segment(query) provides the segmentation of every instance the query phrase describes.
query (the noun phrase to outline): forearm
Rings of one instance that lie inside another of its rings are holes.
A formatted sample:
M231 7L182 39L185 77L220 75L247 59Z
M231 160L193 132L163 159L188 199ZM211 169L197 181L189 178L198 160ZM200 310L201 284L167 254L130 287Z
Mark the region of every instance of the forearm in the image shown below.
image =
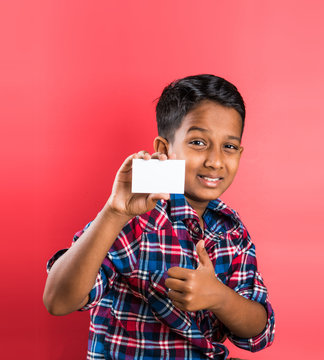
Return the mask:
M151 156L144 151L129 156L123 163L117 172L111 194L104 208L98 215L91 225L82 235L74 245L59 259L55 262L50 271L45 287L43 299L46 307L50 313L57 315L63 315L78 309L84 305L88 299L88 295L94 284L101 265L104 259L115 240L126 223L135 216L153 210L156 204L159 199L169 200L169 194L133 194L131 189L132 187L132 160L140 158L146 160L153 158L166 161L167 157L165 154L156 153Z
M267 314L265 308L259 303L245 298L237 293L226 285L222 284L223 301L218 303L216 307L210 309L227 328L234 334L239 337L248 338L258 335L264 330L267 320Z
M93 286L100 267L107 253L113 244L120 231L130 218L125 216L116 215L105 207L97 216L88 229L83 233L75 244L63 255L54 264L50 271L46 282L43 299L46 307L51 314L58 315L62 315L67 314L80 308L86 302L89 293Z

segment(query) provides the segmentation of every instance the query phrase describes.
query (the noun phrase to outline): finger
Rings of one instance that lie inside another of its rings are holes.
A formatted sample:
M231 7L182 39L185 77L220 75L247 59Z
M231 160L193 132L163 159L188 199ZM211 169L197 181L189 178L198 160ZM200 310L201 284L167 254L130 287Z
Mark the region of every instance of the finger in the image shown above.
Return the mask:
M138 153L134 153L126 158L122 164L119 171L126 172L130 170L131 170L132 166L132 160L138 158Z
M170 290L168 293L168 297L173 301L177 301L177 302L181 303L183 298L183 294L180 292L178 292L174 290Z
M156 152L152 154L151 157L152 159L167 160L168 158L166 154L160 152Z
M157 202L159 200L163 200L168 201L170 197L170 194L166 193L159 193L155 194L150 194L148 198L150 200L154 202Z
M196 244L196 249L199 261L199 265L198 267L202 266L211 267L214 269L214 266L210 259L210 258L207 251L205 247L205 241L203 240L199 240L197 246Z
M175 160L176 158L176 154L174 153L170 153L168 156L169 159L171 160Z
M196 250L199 260L199 266L211 266L213 267L212 263L206 250L204 244L204 240L200 240L197 244L196 246Z
M149 152L144 150L142 150L137 153L138 154L138 158L147 160L151 158L151 156Z
M180 292L185 292L186 288L185 281L173 278L167 278L165 281L165 286L171 290L174 290Z
M185 305L180 302L176 301L172 301L172 304L179 309L184 311L186 310L184 306Z
M183 280L187 280L190 275L191 272L196 270L187 269L179 267L173 267L169 269L168 272L167 271L169 277L178 279Z
M167 160L168 159L167 155L163 153L159 154L158 160L159 159L160 161Z

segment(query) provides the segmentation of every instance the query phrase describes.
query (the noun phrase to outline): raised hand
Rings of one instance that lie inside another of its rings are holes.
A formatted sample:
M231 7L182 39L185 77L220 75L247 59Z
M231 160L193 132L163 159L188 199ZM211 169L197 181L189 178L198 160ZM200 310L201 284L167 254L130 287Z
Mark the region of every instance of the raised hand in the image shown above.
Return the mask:
M168 200L169 198L169 194L162 193L156 194L135 194L131 192L132 182L132 159L142 159L146 160L153 159L158 159L162 161L168 159L167 154L155 153L151 155L147 152L141 151L130 156L126 159L118 171L114 182L112 192L105 206L108 209L119 215L131 218L137 215L139 215L151 210L156 206L157 201L161 199ZM169 159L174 159L175 155L172 154Z
M204 309L207 309L211 311L217 310L222 303L223 299L223 291L225 285L218 280L215 275L214 267L204 246L204 240L200 240L197 245L196 249L199 260L199 267L195 270L178 267L173 267L168 270L169 277L166 279L165 284L169 289L168 295L174 305L178 308L185 311L196 311Z
M144 151L130 156L123 163L116 176L111 195L104 207L98 214L89 227L80 237L54 264L49 274L44 291L44 303L50 313L57 315L64 315L81 308L88 302L90 292L95 282L100 267L109 250L127 221L136 215L147 212L155 207L156 203L159 199L168 199L170 194L132 194L131 190L132 174L132 160L138 158L148 159L153 158L163 160L167 159L167 156L157 153L150 155ZM175 156L170 156L171 160Z

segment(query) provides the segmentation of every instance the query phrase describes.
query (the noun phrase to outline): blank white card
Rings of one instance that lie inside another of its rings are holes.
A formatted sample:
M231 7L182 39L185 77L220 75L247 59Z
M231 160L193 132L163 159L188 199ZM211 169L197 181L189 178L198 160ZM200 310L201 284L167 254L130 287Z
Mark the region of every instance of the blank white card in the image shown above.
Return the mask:
M182 194L184 193L185 171L185 160L162 160L162 161L155 159L146 160L140 159L133 159L132 168L132 193L175 193Z

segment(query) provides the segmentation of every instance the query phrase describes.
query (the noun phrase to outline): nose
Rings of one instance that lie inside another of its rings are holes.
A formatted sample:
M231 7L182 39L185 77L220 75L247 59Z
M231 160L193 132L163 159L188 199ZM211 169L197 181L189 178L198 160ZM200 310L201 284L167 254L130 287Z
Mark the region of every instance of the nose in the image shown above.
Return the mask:
M224 159L222 151L214 148L215 149L210 149L206 154L205 165L206 167L216 169L220 169L224 167Z

